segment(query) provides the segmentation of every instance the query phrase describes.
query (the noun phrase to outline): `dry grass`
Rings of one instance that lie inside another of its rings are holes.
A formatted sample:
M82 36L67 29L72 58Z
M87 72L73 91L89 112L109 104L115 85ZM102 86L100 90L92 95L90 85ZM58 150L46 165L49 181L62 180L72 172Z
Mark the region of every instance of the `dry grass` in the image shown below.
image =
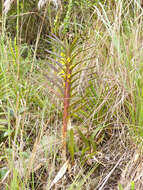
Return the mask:
M4 13L7 14L11 7L11 5L16 1L14 0L5 0L4 3L3 8L4 6Z

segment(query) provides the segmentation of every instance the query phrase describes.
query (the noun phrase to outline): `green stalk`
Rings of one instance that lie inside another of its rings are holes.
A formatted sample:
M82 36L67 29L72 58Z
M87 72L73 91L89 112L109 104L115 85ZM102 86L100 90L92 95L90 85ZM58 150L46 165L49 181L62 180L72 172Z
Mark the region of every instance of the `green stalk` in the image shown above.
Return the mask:
M18 52L16 53L18 53L17 58L17 79L19 79L19 67L20 67L19 63L20 65L19 61L20 63L19 58L19 17L20 13L19 0L17 0L17 23L16 27L17 35L16 37L17 41L16 39L17 44L17 48Z

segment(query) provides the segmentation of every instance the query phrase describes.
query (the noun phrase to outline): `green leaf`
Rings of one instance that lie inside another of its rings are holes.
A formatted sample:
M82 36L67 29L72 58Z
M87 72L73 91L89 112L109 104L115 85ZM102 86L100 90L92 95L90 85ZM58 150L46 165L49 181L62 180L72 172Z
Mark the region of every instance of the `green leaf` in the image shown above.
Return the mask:
M79 99L74 102L70 105L70 109L73 109L73 107L77 107L77 105L81 104L81 98L83 97L79 97Z
M8 171L8 169L6 168L1 168L0 171L0 180L2 180L4 176L5 176Z
M85 135L81 132L81 131L77 126L77 130L80 136L84 143L85 143L86 147L89 147L89 142Z
M74 148L74 134L73 129L70 129L69 134L69 139L68 148L71 158L72 162L74 162L74 153L75 155Z
M71 88L71 92L80 85L78 84L77 84Z
M4 131L5 132L7 130L6 126L0 124L0 131Z
M135 184L133 180L131 183L131 190L135 190Z
M18 58L19 54L19 50L17 49L19 49L17 45L17 40L15 36L14 43L14 48L16 56L16 60Z
M119 190L124 190L121 184L119 184Z
M105 126L100 125L98 126L97 126L95 130L94 130L92 134L92 138L94 138L97 134L97 133L105 128Z
M90 81L89 92L90 94L95 97L99 97L98 96L93 83L91 82Z
M83 118L82 118L76 113L72 113L69 115L74 117L72 118L76 118L78 121L83 122Z
M71 80L71 84L74 84L78 79L79 81L79 77L78 77L73 80Z
M0 124L3 124L4 125L8 123L9 122L5 119L0 119Z
M81 172L78 173L75 179L68 189L69 190L82 190L83 188L83 186L90 177L95 171L97 168L99 164L95 163L91 168L89 168L88 172L87 172L85 176L84 174L84 178L82 173L81 175Z
M86 105L86 101L85 103L81 105L74 109L70 108L71 113L70 114L71 116L75 114L75 113L79 111L82 112L82 115L86 115L87 117L87 112L86 112L83 110L81 109Z
M13 46L11 39L10 38L9 43L10 52L13 58L14 62L13 62L15 65L16 61L15 63L16 58Z
M70 50L72 53L75 48L77 44L78 38L76 37L72 42L70 46Z
M94 153L97 149L97 147L94 137L93 139L91 135L90 138L90 142L92 146Z
M72 78L83 71L84 70L79 70L77 71L71 75L71 79Z
M97 151L93 152L89 154L87 154L89 155L85 157L87 158L83 160L82 158L82 165L84 165L88 159L92 158L96 153L96 152Z
M81 155L80 156L80 160L82 163L82 164L86 163L83 161L85 160L84 157L86 152L90 150L90 149L89 145L88 147L82 147Z

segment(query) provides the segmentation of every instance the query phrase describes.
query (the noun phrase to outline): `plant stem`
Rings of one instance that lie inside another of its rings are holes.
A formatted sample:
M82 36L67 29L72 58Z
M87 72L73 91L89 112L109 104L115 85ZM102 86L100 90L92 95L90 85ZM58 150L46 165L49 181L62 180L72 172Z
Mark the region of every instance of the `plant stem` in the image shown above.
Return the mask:
M63 159L66 160L66 146L67 134L67 130L69 117L69 113L70 97L71 81L70 77L68 76L71 76L70 63L71 62L67 62L66 69L65 85L64 94L64 104L63 119L63 126L62 130L63 140Z

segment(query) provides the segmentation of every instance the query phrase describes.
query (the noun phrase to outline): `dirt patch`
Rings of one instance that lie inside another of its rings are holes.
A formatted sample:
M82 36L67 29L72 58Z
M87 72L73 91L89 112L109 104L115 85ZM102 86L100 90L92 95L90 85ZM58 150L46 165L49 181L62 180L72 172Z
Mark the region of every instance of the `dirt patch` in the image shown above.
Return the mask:
M100 190L102 189L107 190L111 190L116 189L119 180L122 173L122 168L124 168L128 161L131 153L124 141L123 135L119 134L120 133L115 133L102 148L102 152L103 154L101 159L100 160L103 164L104 165L100 166L99 174L101 177L101 179L96 188L96 190Z

